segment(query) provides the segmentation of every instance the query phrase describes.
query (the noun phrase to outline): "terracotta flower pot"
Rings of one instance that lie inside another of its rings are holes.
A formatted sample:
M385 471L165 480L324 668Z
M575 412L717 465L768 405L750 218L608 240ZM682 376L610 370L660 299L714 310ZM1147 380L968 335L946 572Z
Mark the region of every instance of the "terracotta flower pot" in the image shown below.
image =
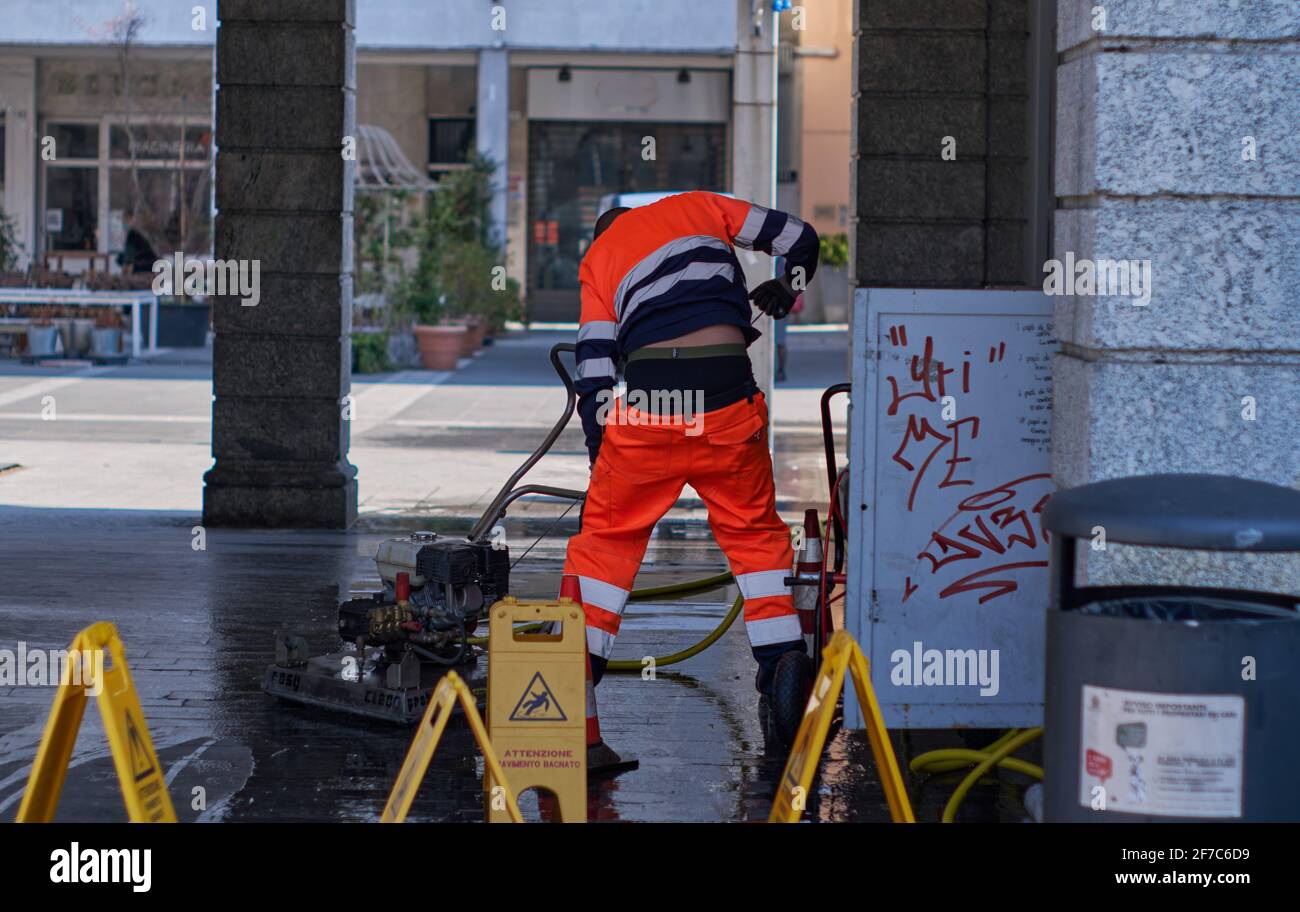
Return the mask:
M481 348L486 331L486 324L481 318L471 318L465 322L466 330L466 336L462 344L461 357L470 357Z
M421 358L421 363L425 369L446 371L455 369L462 352L467 329L465 325L415 325L414 331Z

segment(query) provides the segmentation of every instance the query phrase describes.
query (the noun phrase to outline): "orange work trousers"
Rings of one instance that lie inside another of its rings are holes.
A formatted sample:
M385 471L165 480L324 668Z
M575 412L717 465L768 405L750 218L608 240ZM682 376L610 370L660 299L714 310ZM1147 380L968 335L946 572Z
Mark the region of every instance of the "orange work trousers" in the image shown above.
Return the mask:
M711 412L666 418L628 408L621 399L614 402L604 423L603 440L590 478L580 532L569 540L564 573L579 576L589 651L602 668L611 653L629 595L655 524L673 505L688 482L706 504L713 536L725 553L744 600L743 613L748 638L761 668L767 669L785 651L804 648L801 630L786 577L792 573L793 554L789 530L777 514L771 459L767 448L767 408L761 391L751 397Z

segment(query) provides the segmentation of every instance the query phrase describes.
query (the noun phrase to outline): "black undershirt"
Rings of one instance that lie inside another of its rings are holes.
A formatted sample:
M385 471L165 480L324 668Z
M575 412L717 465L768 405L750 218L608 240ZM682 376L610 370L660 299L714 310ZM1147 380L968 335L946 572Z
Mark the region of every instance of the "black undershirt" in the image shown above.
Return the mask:
M676 414L676 404L680 402L694 403L697 411L713 411L750 397L758 390L753 377L751 363L746 355L696 358L651 358L629 361L623 371L626 387L625 402L641 407L634 399L634 392L644 402L652 403L648 410L660 415L670 417Z

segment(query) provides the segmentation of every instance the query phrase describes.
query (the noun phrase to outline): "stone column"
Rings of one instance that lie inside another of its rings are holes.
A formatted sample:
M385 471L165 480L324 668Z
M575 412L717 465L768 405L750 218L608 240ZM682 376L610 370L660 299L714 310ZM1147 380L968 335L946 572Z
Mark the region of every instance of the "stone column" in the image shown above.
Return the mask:
M504 245L506 236L510 112L509 97L509 67L508 52L503 47L479 50L478 65L476 122L476 151L491 160L496 166L491 181L492 197L489 206L492 240L499 245Z
M1055 259L1150 261L1150 301L1143 306L1132 297L1064 296L1057 299L1056 324L1062 350L1054 366L1053 463L1059 485L1072 486L1103 478L1165 472L1208 472L1254 478L1295 487L1300 481L1300 310L1300 158L1293 133L1300 118L1300 28L1290 2L1155 4L1145 0L1059 0L1058 9ZM1085 572L1091 581L1180 582L1300 591L1296 561L1129 549L1085 550Z
M205 476L204 524L215 526L302 527L343 528L356 519L356 470L348 461L349 433L345 407L350 388L350 339L352 295L352 211L355 162L341 155L347 137L355 137L355 0L219 0L217 41L215 257L259 265L260 293L255 307L232 295L214 299L214 394L212 446L216 464Z
M1028 162L1030 20L1027 0L946 0L940 3L911 0L856 0L851 198L854 204L851 234L853 284L857 286L978 288L993 285L1026 286L1042 281L1036 267L1027 271L1025 252L1035 175Z

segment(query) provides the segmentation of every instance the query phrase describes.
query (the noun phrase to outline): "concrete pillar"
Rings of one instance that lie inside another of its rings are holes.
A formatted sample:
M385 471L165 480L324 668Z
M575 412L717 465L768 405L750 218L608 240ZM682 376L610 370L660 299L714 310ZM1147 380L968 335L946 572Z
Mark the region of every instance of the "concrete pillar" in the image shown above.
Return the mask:
M1300 116L1300 42L1293 5L1284 0L1179 5L1175 15L1162 5L1133 0L1059 0L1054 257L1151 261L1150 301L1138 307L1131 297L1069 296L1057 297L1056 328L1063 349L1054 366L1053 465L1059 485L1072 486L1109 477L1166 472L1210 472L1253 478L1295 487L1300 480L1300 312L1295 295L1300 283L1300 160L1292 134ZM1084 550L1084 572L1090 581L1180 582L1300 592L1296 561L1259 555L1250 559L1110 546L1104 551Z
M979 288L991 285L1026 286L1042 281L1036 266L1029 268L1024 252L1035 178L1026 161L1031 115L1027 76L1029 68L1029 0L948 0L938 3L909 0L856 0L851 188L854 212L851 222L852 280L858 286Z
M260 299L254 307L233 296L215 299L214 394L212 446L216 464L205 476L204 521L205 525L345 528L356 518L356 470L348 461L349 431L344 409L350 389L350 339L352 296L352 211L355 162L342 156L345 137L355 137L355 0L219 0L217 41L215 258L259 263Z
M492 240L499 246L504 245L506 234L510 112L509 52L502 48L479 50L478 69L476 123L476 149L479 154L491 160L496 167L491 181L492 196L489 206Z
M776 207L775 154L776 64L773 41L775 18L768 3L763 4L762 29L757 35L749 0L739 0L737 47L733 71L731 192L738 197L769 208ZM764 336L748 348L756 380L772 406L771 392L774 376L775 353L772 318L760 315L755 326ZM751 288L775 275L772 259L764 255L738 250L747 285Z

